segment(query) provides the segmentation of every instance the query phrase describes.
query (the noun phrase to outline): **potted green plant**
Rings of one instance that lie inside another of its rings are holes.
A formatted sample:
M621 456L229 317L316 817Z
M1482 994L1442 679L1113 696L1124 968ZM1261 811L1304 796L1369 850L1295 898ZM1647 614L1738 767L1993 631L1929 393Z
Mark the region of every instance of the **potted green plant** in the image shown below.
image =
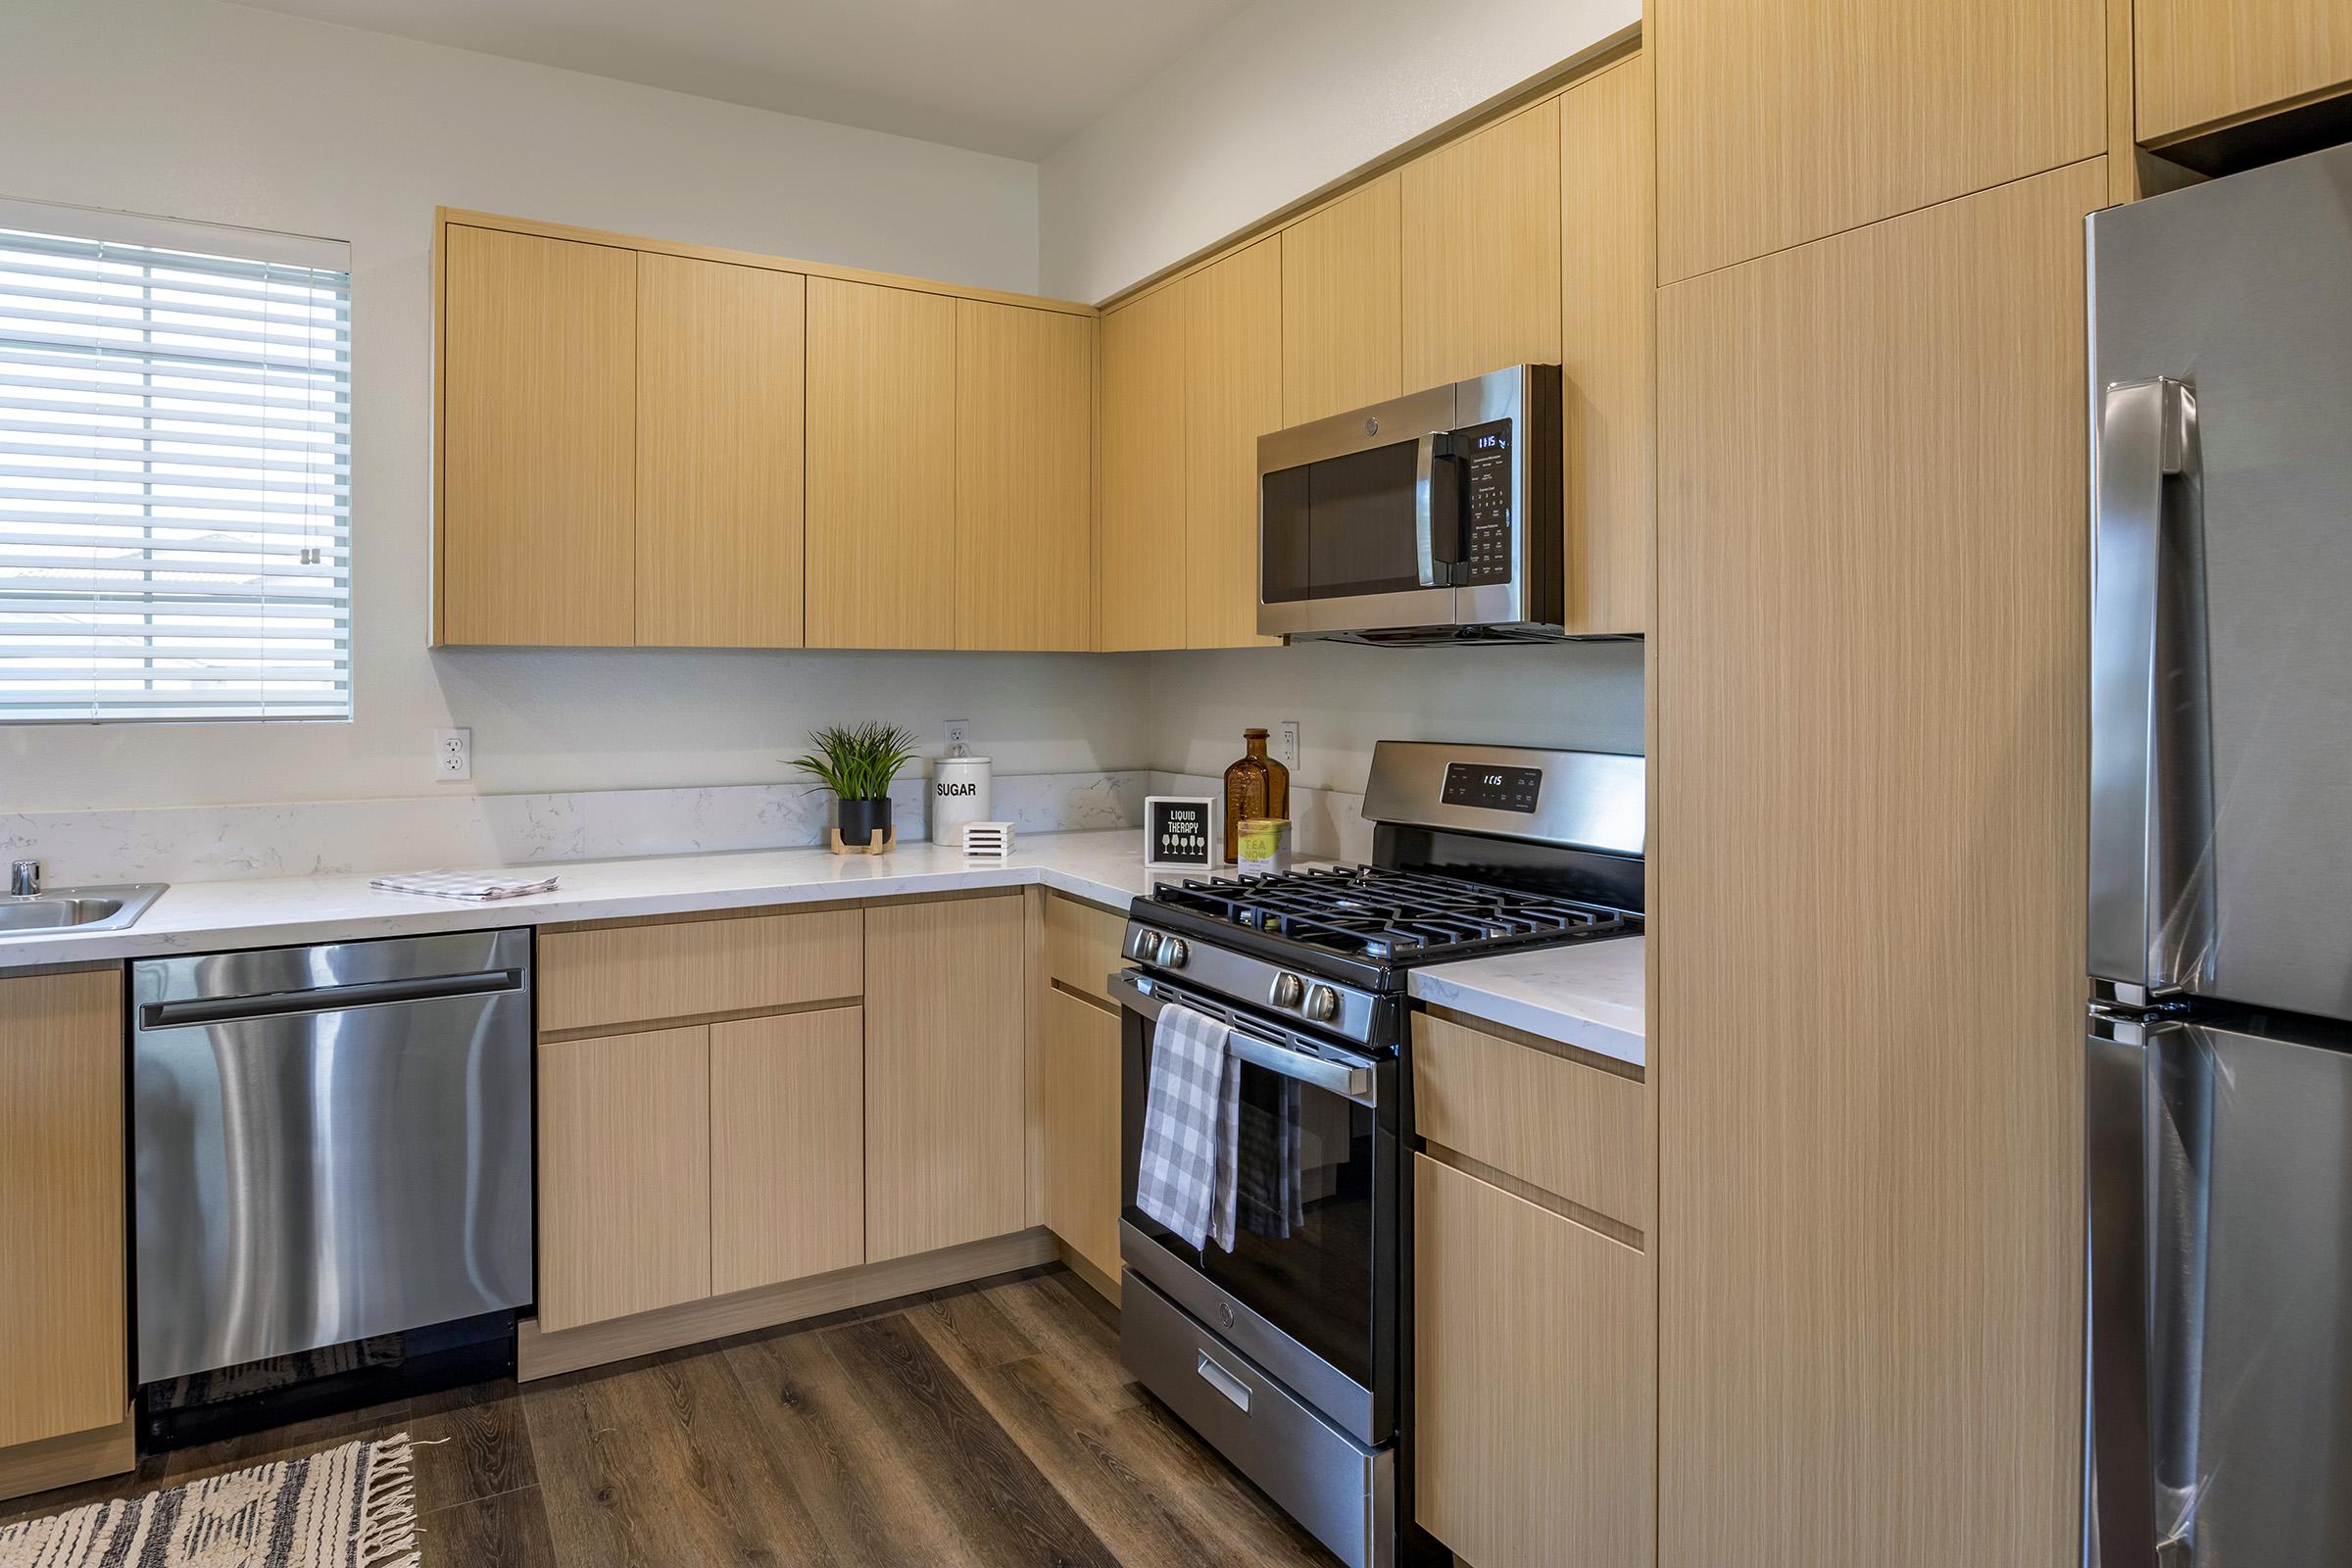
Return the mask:
M830 725L811 733L812 752L794 760L793 765L813 777L837 797L838 830L843 847L855 851L866 850L878 840L886 847L893 841L890 788L895 775L915 754L914 736L900 726L875 721L852 726Z

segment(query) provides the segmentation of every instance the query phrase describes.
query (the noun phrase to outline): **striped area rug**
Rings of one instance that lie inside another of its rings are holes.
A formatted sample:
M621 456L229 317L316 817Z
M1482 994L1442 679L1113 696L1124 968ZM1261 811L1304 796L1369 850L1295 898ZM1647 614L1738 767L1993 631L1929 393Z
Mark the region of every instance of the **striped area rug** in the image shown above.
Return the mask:
M64 1514L0 1528L0 1568L418 1568L410 1438L402 1434L384 1440L356 1442L321 1453L213 1477L136 1498L97 1503Z

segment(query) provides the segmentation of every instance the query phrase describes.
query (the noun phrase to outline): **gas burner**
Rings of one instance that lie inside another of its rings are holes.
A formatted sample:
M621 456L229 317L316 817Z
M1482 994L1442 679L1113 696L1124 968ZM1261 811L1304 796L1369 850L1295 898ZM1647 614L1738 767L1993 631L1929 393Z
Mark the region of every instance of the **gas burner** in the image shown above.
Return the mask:
M1629 927L1620 911L1576 901L1431 873L1362 867L1337 867L1265 875L1197 878L1155 889L1151 902L1243 928L1287 938L1342 956L1386 962L1423 963L1522 947L1615 934Z

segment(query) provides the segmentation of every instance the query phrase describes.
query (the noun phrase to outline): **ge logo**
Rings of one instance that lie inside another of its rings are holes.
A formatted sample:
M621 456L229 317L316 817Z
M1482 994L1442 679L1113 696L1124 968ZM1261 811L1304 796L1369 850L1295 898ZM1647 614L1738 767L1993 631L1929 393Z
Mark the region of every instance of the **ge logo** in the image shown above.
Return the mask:
M1219 1306L1220 1319L1222 1326L1229 1329L1233 1327L1235 1322L1235 1316L1233 1308L1229 1301L1220 1301Z
M1379 434L1379 423L1376 417L1368 417L1365 421L1365 432L1367 436Z

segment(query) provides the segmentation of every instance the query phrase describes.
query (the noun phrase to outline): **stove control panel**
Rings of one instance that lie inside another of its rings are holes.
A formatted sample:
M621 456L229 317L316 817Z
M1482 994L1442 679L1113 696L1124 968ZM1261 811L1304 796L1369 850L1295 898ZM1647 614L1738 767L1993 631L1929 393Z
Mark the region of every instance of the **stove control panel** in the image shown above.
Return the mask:
M1519 765L1481 763L1457 760L1446 764L1441 795L1442 805L1471 807L1532 814L1537 808L1544 779L1542 768Z

